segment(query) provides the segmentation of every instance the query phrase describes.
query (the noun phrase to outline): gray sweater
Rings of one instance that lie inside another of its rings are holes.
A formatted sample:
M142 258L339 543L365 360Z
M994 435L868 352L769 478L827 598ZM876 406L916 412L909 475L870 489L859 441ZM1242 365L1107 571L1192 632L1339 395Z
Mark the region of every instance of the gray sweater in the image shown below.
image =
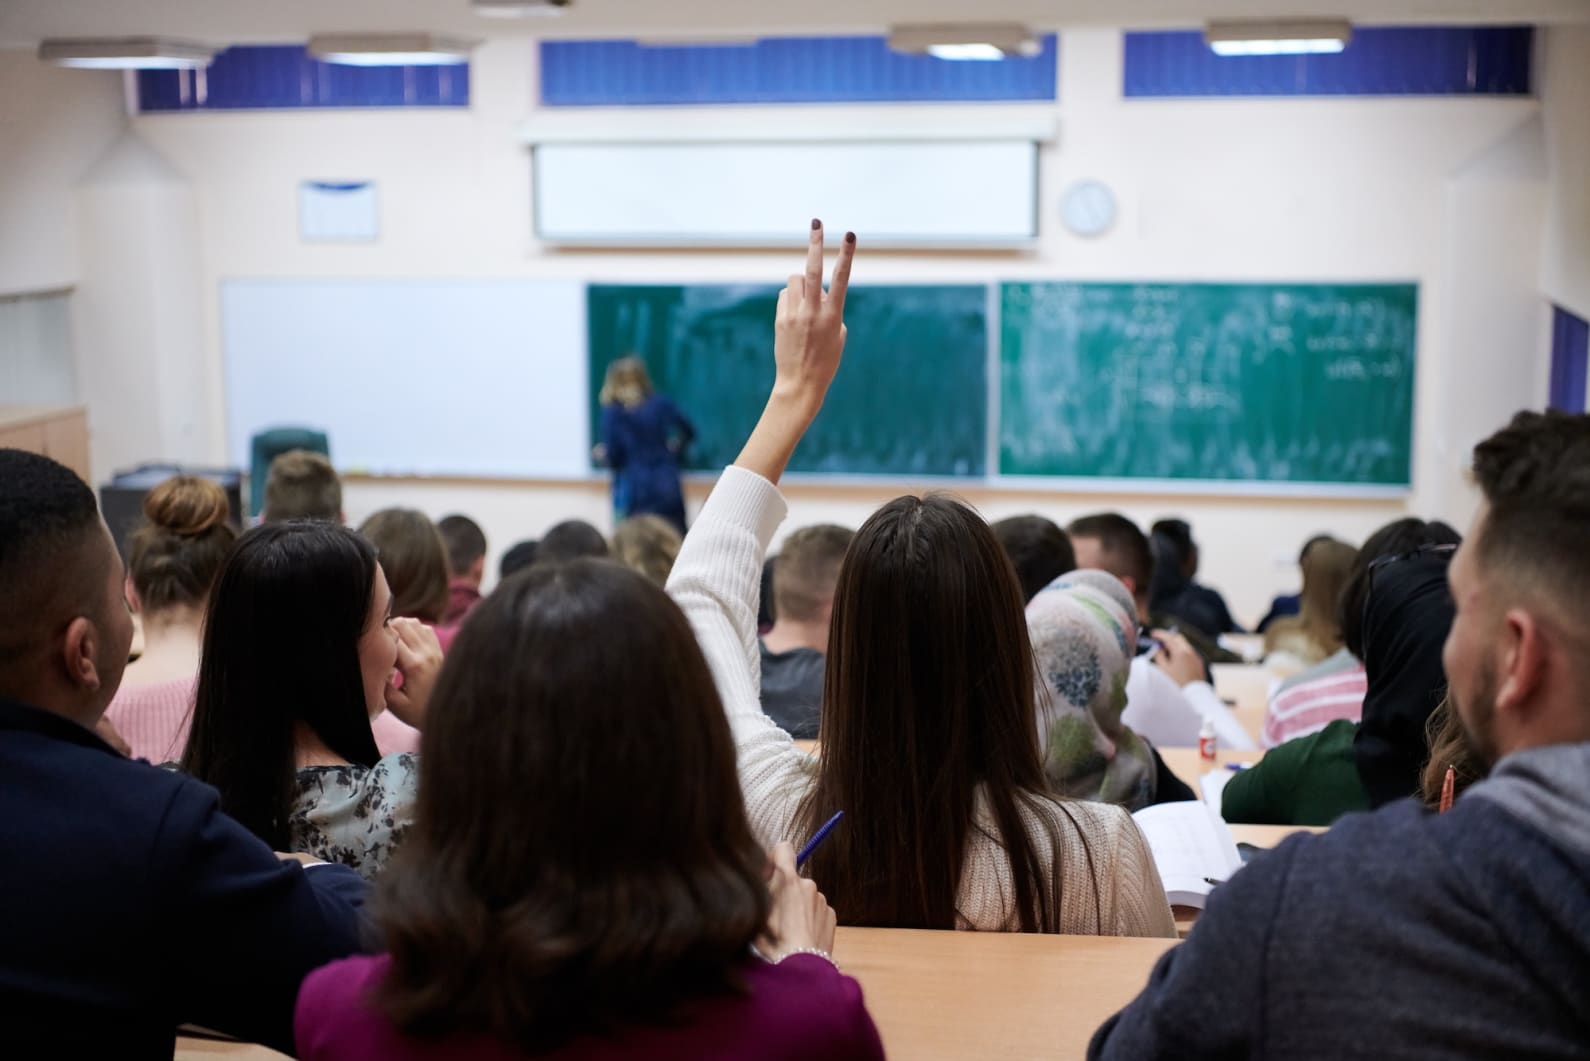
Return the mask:
M1446 815L1434 815L1411 800L1343 819L1325 835L1294 837L1259 858L1215 892L1187 942L1163 956L1139 997L1099 1029L1089 1049L1090 1058L1590 1058L1590 743L1534 749L1509 756Z

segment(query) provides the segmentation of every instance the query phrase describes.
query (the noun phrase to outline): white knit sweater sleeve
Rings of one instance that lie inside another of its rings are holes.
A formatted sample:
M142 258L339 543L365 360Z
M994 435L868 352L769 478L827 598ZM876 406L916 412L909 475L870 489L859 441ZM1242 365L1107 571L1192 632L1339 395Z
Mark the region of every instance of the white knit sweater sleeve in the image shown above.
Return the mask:
M768 542L788 511L777 488L757 474L732 465L726 469L688 533L668 581L668 591L688 617L710 668L736 743L739 775L752 830L766 847L785 840L800 843L789 831L798 803L813 779L812 758L796 748L790 736L763 714L760 701L760 655L757 638L757 617L761 570Z

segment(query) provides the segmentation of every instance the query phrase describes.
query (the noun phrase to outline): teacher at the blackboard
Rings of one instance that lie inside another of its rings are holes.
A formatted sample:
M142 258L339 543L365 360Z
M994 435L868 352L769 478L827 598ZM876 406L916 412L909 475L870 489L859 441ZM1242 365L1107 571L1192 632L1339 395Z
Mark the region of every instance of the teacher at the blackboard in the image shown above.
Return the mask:
M601 409L601 442L596 448L596 459L612 469L615 518L620 519L653 513L670 521L683 533L685 528L685 510L679 474L679 455L695 436L694 427L669 397L656 393L644 363L634 355L615 360L608 366L599 398Z

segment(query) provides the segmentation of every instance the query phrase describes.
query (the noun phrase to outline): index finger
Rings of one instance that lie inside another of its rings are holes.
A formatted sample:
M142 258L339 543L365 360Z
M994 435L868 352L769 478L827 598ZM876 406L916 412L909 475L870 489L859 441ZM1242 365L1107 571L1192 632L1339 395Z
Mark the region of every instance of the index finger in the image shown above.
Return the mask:
M855 232L847 232L841 246L829 289L829 297L833 304L834 310L842 314L849 281L856 240Z
M821 304L824 255L823 230L819 219L813 218L812 229L808 250L805 273L805 299L813 304L814 308Z

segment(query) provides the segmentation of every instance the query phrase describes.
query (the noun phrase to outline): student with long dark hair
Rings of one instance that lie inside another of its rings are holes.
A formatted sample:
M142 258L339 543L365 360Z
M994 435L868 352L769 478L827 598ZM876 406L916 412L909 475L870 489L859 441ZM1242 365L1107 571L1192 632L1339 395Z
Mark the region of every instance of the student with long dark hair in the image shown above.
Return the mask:
M883 1052L855 981L841 975L828 957L835 917L812 882L799 879L789 845L774 850L770 895L767 856L752 834L736 777L733 741L708 668L688 622L664 592L638 573L606 561L584 559L536 568L506 581L474 611L451 650L424 735L418 816L408 842L379 885L377 917L390 953L336 963L309 976L300 994L296 1024L298 1050L304 1059L721 1057L876 1058ZM621 622L626 638L609 636Z
M390 618L391 594L372 545L358 534L329 522L292 522L259 526L241 537L219 575L207 615L193 722L181 768L219 790L222 809L277 850L303 853L351 866L367 877L375 876L401 841L411 817L418 766L412 753L379 757L369 720L384 708L419 728L441 655L434 633L414 619ZM393 686L394 667L403 674L402 689Z
M737 742L741 782L753 828L763 843L804 839L839 810L846 816L808 864L844 924L1171 936L1175 931L1159 877L1141 835L1124 809L1111 805L1063 801L1050 794L1038 741L1033 659L1016 574L986 522L965 504L945 496L902 497L884 506L859 530L844 560L834 601L818 761L806 756L761 712L757 692L756 594L766 545L786 511L775 484L822 402L839 363L844 340L843 308L854 244L848 235L826 297L822 288L822 232L814 223L806 267L780 295L775 333L775 382L766 409L737 460L723 475L687 539L670 581L670 590L687 612L712 666Z

